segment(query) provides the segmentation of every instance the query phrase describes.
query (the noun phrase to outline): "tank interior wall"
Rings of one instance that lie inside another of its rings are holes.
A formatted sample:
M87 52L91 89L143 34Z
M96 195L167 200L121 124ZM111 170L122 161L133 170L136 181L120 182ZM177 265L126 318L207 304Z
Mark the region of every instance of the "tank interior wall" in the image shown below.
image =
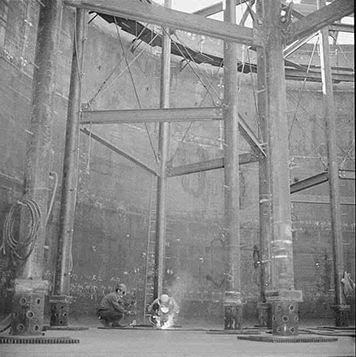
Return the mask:
M73 237L71 294L74 298L71 308L71 316L93 316L96 305L105 293L111 291L118 281L123 281L136 296L140 307L143 297L150 207L155 205L155 179L151 174L86 135L80 134L80 163L77 205ZM181 306L183 316L193 318L219 318L223 317L222 304L224 258L223 211L223 169L169 178L167 202L167 235L164 286L174 295ZM1 2L0 11L6 21L0 25L0 110L1 120L0 143L0 235L10 208L21 196L30 114L33 63L39 2ZM92 109L122 109L159 108L160 49L141 45L132 54L130 47L132 38L120 30L120 40L112 26L108 32L105 25L94 21L89 27L83 81L83 103L90 103ZM310 203L328 200L328 185L324 184L292 195L295 288L303 290L304 302L300 304L300 317L322 318L331 316L330 306L333 302L332 257L329 205ZM325 131L322 115L322 96L320 84L287 81L288 119L290 123L290 179L292 183L324 171L326 159ZM66 7L62 19L56 93L53 109L54 120L52 170L59 174L58 187L51 181L50 192L56 195L49 221L46 246L44 250L45 267L43 277L52 283L58 233L62 166L68 96L74 14ZM243 294L246 301L245 316L251 318L257 318L256 304L259 294L259 269L254 267L253 248L259 241L258 190L258 163L241 165L240 179L241 231L241 265ZM181 58L173 57L171 72L171 107L194 107L219 105L223 93L222 70L206 65L182 67ZM170 153L174 166L223 157L221 122L172 123ZM93 132L152 168L156 168L158 128L156 124L87 125ZM338 126L339 156L345 168L353 169L354 151L348 151L354 139L354 86L342 84L335 85L335 103ZM256 75L239 75L240 97L239 108L253 130L258 133L255 97ZM345 269L355 277L354 204L342 204ZM11 312L12 278L16 270L7 252L0 259L0 314ZM340 180L342 201L349 202L354 195L354 181ZM353 50L345 49L336 59L338 64L348 66L353 59ZM312 50L306 46L298 60L307 64ZM248 144L239 136L240 153L250 151ZM140 52L144 51L126 71L124 51L130 63ZM114 73L103 88L99 89L115 67Z

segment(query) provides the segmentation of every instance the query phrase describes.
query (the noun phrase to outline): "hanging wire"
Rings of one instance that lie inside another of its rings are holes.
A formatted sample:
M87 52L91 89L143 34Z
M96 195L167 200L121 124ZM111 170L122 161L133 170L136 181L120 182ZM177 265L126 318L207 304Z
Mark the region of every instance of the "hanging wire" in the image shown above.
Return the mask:
M336 144L338 148L339 149L345 154L347 155L352 162L355 162L353 158L346 153L351 151L346 151L338 144ZM325 132L325 126L321 124L314 118L311 119ZM312 117L308 110L301 105L300 104L300 108L310 117ZM289 93L288 93L290 97L294 99L295 100L297 100L294 96ZM314 147L314 145L310 138L306 135L307 137L311 142L313 147ZM300 125L301 128L305 134L307 133L303 130L303 126L301 125ZM317 153L318 157L321 158L319 153ZM328 166L326 164L322 164L326 167ZM299 123L298 119L297 122Z
M38 205L33 199L19 199L16 203L12 205L4 223L3 238L0 248L4 255L6 254L6 249L9 249L13 257L15 257L21 260L26 260L33 251L41 223L41 213ZM21 241L14 236L15 219L18 212L22 207L26 207L30 214L29 232L26 238Z
M257 115L258 113L258 104L256 94L256 90L253 79L253 74L251 70L250 73L252 90L254 101L255 108ZM258 118L255 116L254 115L258 130L258 135L259 139L261 137L260 122L260 121L256 119ZM251 63L250 52L248 48L247 53L249 63Z
M214 93L220 101L220 97L211 83L201 71L200 75L194 68L191 64L192 62L196 65L197 65L194 59L189 52L189 51L186 51L191 59L187 59L187 57L172 38L171 34L167 33L167 32L164 28L164 31L171 39L173 43L176 47L182 56L187 62L189 66L207 91L211 97L211 98L214 104L215 103L214 98L206 84L203 82L202 77L206 80L210 87L211 88L213 89ZM184 42L180 40L177 34L175 33L174 35L176 38L184 47L187 50L188 48L184 43Z
M174 153L171 157L170 162L172 163L176 155L182 146L182 144L184 141L193 123L194 122L190 122L189 125L184 134L179 142L177 147ZM199 106L197 107L201 107L206 98L208 91L206 91ZM218 72L220 68L219 66L218 70Z
M294 122L297 121L298 121L297 116L297 112L299 108L302 98L303 91L305 88L307 77L305 77L303 81L302 87L300 89L300 94L295 111L292 122L290 128L288 138L289 140L290 138L293 127ZM319 39L317 39L317 40L314 44L312 54L311 54L307 69L307 73L309 73L310 67L316 50L317 44L318 46Z
M347 157L353 162L355 163L355 162L352 158L351 156L350 158L350 153L353 149L354 151L355 145L355 139L353 139L352 143L348 150L347 150L346 154L342 160L339 166L340 169L343 169L346 161Z
M92 103L100 92L106 91L117 79L121 77L136 60L142 55L145 50L145 48L143 48L131 62L108 84L107 83L107 82L111 76L112 76L116 69L121 63L124 59L124 58L121 59L109 76L103 83L93 97L88 103ZM149 45L157 38L158 34L156 34L151 40L148 44Z
M302 131L306 138L310 143L313 150L321 162L325 170L327 168L327 164L323 159L319 152L317 150L315 146L313 141L310 138L308 134L300 123L297 117L297 113L299 108L301 108L305 110L309 116L310 117L311 117L310 113L304 108L301 105L301 103L303 95L303 91L305 88L307 77L304 77L303 83L301 88L300 89L300 93L294 113L294 114L291 125L290 126L288 137L289 143L294 124L296 121L299 125L299 127ZM319 39L314 43L312 54L311 54L306 73L310 72L311 63L313 59L317 46ZM289 94L293 99L293 97L289 92ZM316 119L314 121L317 123Z
M88 102L89 106L94 102L96 98L103 89L107 83L107 82L111 77L119 66L120 66L124 59L123 56L118 63L116 65L112 71L111 71L109 75L104 81L101 85L98 90L94 95Z
M325 169L326 169L328 165L323 160L321 156L317 151L315 147L314 143L309 137L302 126L297 118L297 112L299 108L301 108L307 113L310 118L311 116L307 109L304 108L301 104L302 95L302 91L305 87L306 82L306 78L305 76L303 83L303 85L300 91L300 95L297 104L294 117L290 127L289 138L290 139L291 134L294 121L298 122L300 124L299 126L311 144L313 149L322 163ZM352 162L356 162L354 160L349 154L351 150L349 150L345 151L340 145L336 143L337 146L345 155L344 159L346 160L346 157L350 157L349 158ZM314 44L314 45L311 57L308 65L307 72L308 73L310 69L312 60L316 49L316 47L319 41L319 37ZM318 122L315 118L311 119L325 132L325 127ZM290 93L289 94L290 96L295 99Z
M180 149L193 123L194 122L190 122L190 123L184 134L177 147L174 153L171 157L170 162L173 162L173 160ZM207 86L205 86L203 82L200 80L203 85L206 90L206 91L202 100L199 106L197 107L201 107L206 98L208 94L211 96L214 103L215 105L214 99ZM185 60L186 60L189 66L190 62L190 61L186 59L185 55L182 52L178 46L176 45L177 48ZM177 35L176 33L175 36L180 43L187 49L187 46L181 41ZM217 76L219 72L223 65L223 61L222 60L217 70ZM221 99L219 94L214 90L214 91L218 98L219 103ZM192 69L193 71L198 77L200 79L199 74L195 73L193 67ZM208 81L209 85L213 88L212 84ZM193 57L192 57L192 61L196 64ZM187 53L189 53L188 50Z
M115 16L114 18L117 32L120 44L125 60L130 76L134 91L136 99L140 109L142 109L141 101L140 100L135 82L132 73L127 57L125 49L122 42L120 33L118 25ZM147 123L144 123L145 127L149 140L151 148L155 158L155 160L158 164L158 157L156 153L148 127Z
M339 45L337 38L336 40L336 45L340 51L343 55L347 62L353 70L355 70L354 65L355 64L351 61L350 60L347 56L344 50L340 44Z

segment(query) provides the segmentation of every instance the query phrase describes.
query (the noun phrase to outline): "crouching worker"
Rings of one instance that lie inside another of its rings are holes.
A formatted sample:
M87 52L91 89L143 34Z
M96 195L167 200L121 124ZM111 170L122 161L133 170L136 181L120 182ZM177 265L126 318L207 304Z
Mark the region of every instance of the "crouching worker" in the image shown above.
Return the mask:
M125 297L127 293L126 285L121 283L116 287L115 291L106 295L101 301L98 308L97 313L98 317L103 325L106 327L118 327L122 326L120 323L126 314L130 315L131 313L125 301Z
M166 294L162 294L159 298L155 299L152 303L147 309L150 314L152 314L150 317L150 321L155 327L164 328L168 328L174 326L176 316L179 312L179 307L174 298L170 297Z

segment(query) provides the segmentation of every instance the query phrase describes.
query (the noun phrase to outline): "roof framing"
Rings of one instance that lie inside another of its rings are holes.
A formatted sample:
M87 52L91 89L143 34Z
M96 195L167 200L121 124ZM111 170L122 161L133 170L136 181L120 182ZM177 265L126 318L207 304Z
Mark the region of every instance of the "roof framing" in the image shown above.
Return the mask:
M259 46L255 43L252 29L250 28L226 22L205 18L201 16L170 9L165 7L143 3L137 0L64 0L65 4L71 6L94 11L100 13L124 17L137 20L168 27L174 29L185 31L231 41L247 45Z
M295 41L308 36L337 21L344 17L349 15L354 12L354 0L334 0L331 4L327 5L316 11L290 24L287 35L284 38L284 43L289 44Z

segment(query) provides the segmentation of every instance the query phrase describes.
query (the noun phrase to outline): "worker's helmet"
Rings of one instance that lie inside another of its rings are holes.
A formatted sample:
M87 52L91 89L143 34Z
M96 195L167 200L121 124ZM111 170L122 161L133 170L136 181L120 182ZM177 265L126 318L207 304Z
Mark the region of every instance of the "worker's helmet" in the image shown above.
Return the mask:
M115 290L117 291L121 291L122 293L126 293L127 291L126 285L122 283L120 283Z
M160 297L160 301L165 304L166 302L167 304L169 300L169 296L166 294L162 294Z

